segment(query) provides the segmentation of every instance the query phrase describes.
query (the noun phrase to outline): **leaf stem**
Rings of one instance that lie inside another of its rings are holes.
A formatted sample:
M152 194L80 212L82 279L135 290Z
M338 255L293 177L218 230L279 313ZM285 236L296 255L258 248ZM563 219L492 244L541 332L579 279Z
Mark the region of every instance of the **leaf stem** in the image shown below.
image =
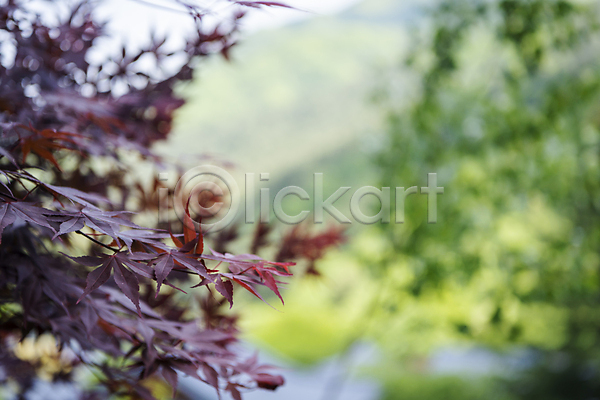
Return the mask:
M103 247L116 253L117 253L120 251L107 245L88 235L79 230L76 231L76 233L86 237L87 238L93 242Z

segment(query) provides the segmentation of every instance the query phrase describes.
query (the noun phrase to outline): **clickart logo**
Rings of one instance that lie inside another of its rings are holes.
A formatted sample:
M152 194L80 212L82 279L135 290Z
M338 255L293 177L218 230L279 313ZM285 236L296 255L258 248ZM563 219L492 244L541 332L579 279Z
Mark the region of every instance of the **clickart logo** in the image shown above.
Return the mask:
M215 222L201 224L203 230L220 231L241 218L242 209L245 223L249 224L269 222L273 214L277 220L287 224L298 224L311 218L315 224L322 224L327 214L341 224L360 224L391 223L392 211L395 211L394 223L400 224L405 222L405 201L408 195L422 194L427 203L427 223L436 224L438 219L437 206L438 195L444 194L444 187L438 187L437 173L429 173L426 187L394 187L395 200L392 208L392 191L390 187L363 186L352 192L352 187L340 187L326 197L323 187L324 173L313 173L312 197L305 188L297 186L287 186L273 193L270 187L263 187L270 179L270 173L248 173L244 174L243 195L239 184L230 173L222 168L212 165L203 165L191 169L181 176L174 189L172 198L173 210L182 222L189 206L189 211ZM369 215L361 208L360 201L366 196L374 196L380 203L379 212ZM303 203L302 210L292 215L284 212L283 203L288 196L295 196ZM164 221L167 214L168 203L165 199L169 190L164 188L159 190L159 220ZM349 210L350 215L346 215L337 208L342 202L341 198L351 191L350 202L345 204ZM168 180L168 174L159 174L159 180L164 181Z

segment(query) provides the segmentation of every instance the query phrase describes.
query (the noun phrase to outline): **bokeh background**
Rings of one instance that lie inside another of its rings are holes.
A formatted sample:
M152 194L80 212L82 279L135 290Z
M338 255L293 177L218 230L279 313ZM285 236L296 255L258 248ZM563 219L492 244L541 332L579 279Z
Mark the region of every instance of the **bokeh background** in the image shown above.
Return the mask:
M600 318L600 84L598 2L545 0L435 1L368 0L358 1L304 1L287 2L301 9L254 11L230 60L214 58L199 66L198 80L181 90L189 102L178 114L174 136L158 150L179 159L200 154L224 161L235 161L234 174L269 172L271 191L293 184L311 190L313 173L324 172L326 194L342 186L406 187L427 185L427 173L435 172L446 193L438 198L438 224L427 224L425 195L407 197L405 224L349 226L347 243L317 264L320 275L292 280L285 291L286 305L275 310L249 298L238 301L246 343L259 347L268 360L282 367L288 383L275 393L252 392L247 399L402 400L457 399L600 399L599 342ZM174 47L187 29L185 16L123 0L100 8L116 37L128 37L128 46L137 46L151 29L168 34ZM181 398L216 399L210 388L183 379ZM285 206L291 215L303 204L289 199ZM363 205L376 213L380 204L368 197Z

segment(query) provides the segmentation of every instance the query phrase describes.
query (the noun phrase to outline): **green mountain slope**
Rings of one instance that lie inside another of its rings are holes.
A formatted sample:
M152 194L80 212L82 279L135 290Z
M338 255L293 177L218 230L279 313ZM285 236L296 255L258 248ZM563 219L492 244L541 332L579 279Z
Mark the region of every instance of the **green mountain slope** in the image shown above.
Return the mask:
M392 64L407 43L407 36L400 24L380 23L372 13L357 17L368 4L376 4L387 0L365 1L337 16L319 17L294 25L258 33L246 38L234 51L232 64L216 58L200 69L199 79L183 91L190 101L181 111L177 120L176 133L163 150L172 155L210 153L236 163L245 172L272 172L272 178L281 180L289 174L309 177L320 167L335 170L338 165L344 169L367 164L352 160L366 157L364 150L381 129L381 112L368 104L368 96L373 87L379 66ZM345 158L350 162L331 162L333 156Z

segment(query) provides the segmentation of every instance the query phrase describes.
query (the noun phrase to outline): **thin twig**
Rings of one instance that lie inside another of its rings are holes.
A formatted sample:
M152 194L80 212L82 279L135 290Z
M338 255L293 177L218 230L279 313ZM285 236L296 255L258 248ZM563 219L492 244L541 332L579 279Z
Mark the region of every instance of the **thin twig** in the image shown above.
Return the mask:
M0 196L3 196L14 201L17 201L18 199L10 195L6 194L0 192Z
M88 235L79 230L76 231L76 233L84 236L93 242L103 247L116 253L120 251L107 245Z

